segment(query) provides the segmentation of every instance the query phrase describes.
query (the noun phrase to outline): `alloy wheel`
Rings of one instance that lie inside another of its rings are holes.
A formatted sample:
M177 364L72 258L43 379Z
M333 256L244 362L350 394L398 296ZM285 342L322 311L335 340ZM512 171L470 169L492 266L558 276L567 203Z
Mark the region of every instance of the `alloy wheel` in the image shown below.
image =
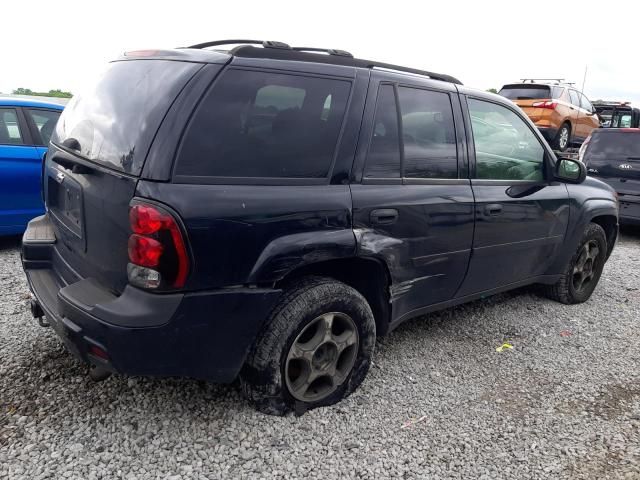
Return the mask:
M298 400L306 402L314 402L324 399L335 391L346 380L354 365L358 351L359 337L358 330L355 323L351 317L343 313L331 312L322 315L314 319L301 331L292 344L286 357L285 370L285 377L286 385L291 395Z
M595 268L595 263L600 253L600 249L597 242L594 240L590 240L582 246L579 253L573 269L572 283L576 292L580 292L590 284L594 279L596 271Z
M569 131L567 127L563 127L560 132L559 144L560 148L564 150L567 146L569 141Z

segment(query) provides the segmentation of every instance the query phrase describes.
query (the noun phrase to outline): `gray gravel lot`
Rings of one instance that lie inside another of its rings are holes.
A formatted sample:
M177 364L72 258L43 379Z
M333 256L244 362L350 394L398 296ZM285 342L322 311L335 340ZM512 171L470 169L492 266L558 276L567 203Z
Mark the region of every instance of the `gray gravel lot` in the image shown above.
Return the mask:
M527 289L504 294L409 322L377 344L374 367L360 389L340 405L312 411L301 417L270 417L255 412L244 402L235 386L217 386L186 379L159 379L113 376L101 384L89 381L85 367L66 352L52 331L38 327L25 309L28 290L20 268L17 241L0 239L0 478L23 479L56 478L84 479L353 478L627 478L640 478L640 230L624 233L590 302L570 308L539 297ZM515 348L497 353L495 349L506 340Z

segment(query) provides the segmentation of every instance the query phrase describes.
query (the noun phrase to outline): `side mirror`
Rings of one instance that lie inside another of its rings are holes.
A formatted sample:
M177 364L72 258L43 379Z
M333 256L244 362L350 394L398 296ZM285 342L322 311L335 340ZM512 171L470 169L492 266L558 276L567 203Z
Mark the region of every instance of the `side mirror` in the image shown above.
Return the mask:
M580 161L568 158L562 158L561 156L556 164L555 178L563 182L579 184L585 181L587 174L587 170L585 165Z

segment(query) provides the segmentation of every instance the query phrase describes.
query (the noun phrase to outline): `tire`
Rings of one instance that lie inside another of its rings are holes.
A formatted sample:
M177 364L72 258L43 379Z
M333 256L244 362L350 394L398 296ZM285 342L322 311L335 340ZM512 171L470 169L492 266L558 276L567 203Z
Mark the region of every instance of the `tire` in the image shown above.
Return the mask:
M577 248L560 280L556 284L543 286L543 291L546 296L563 304L576 304L585 302L590 298L601 276L607 256L607 245L606 234L602 227L591 222L585 230Z
M283 415L292 410L299 414L311 409L336 403L353 392L365 378L370 366L375 346L375 322L370 306L360 293L345 284L326 278L311 277L286 290L250 351L240 376L240 381L244 395L259 411L274 415Z
M568 122L563 123L555 137L553 143L553 147L554 149L562 152L566 151L570 144L571 136L571 127Z

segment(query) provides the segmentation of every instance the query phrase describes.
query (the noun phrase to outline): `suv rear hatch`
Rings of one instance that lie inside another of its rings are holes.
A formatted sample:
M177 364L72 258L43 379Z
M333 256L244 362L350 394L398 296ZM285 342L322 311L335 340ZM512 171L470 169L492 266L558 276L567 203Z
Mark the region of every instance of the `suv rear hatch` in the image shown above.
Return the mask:
M148 150L165 115L179 93L200 68L202 64L154 59L113 61L88 91L72 99L58 121L44 165L43 184L46 206L53 225L57 240L55 261L62 261L67 265L59 271L73 277L64 279L70 283L80 278L93 278L106 288L116 293L121 292L127 281L129 222L129 208Z
M640 129L598 129L593 132L584 154L584 161L587 166L590 175L596 176L610 185L619 193L621 201L626 196L640 196Z
M546 109L551 107L543 107L545 101L551 102L553 96L553 92L551 87L547 85L537 84L514 84L503 86L499 93L502 96L511 100L523 110L534 122L544 114Z

